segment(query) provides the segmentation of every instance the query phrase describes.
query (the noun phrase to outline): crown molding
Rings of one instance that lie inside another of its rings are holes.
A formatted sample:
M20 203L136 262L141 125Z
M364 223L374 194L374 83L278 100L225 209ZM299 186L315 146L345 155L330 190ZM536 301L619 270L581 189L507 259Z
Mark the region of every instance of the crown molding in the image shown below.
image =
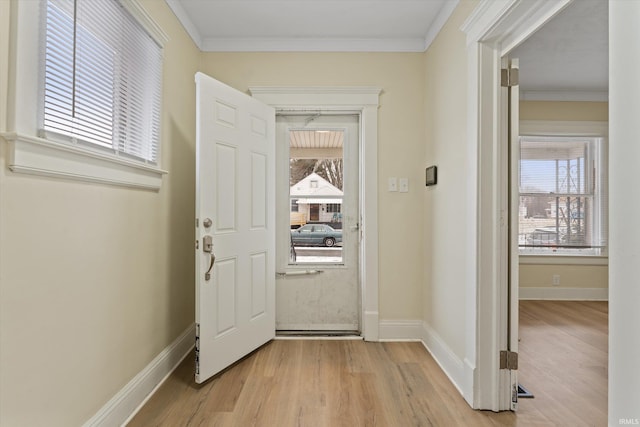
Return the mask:
M179 0L165 0L168 5L191 38L192 40L201 51L202 49L202 38L199 32L185 11L181 4Z
M433 42L442 29L453 12L456 8L459 3L459 0L446 1L439 13L430 26L425 38L423 51L427 50Z
M237 37L221 38L203 37L182 6L180 0L165 0L168 5L198 48L204 52L381 52L420 53L426 51L458 5L459 0L446 1L424 37L394 38L334 38L330 37L310 38L285 37L281 38L265 37L251 37L247 38Z
M203 52L425 52L425 40L421 38L367 38L363 39L351 38L271 38L262 37L258 38L205 38L200 47Z

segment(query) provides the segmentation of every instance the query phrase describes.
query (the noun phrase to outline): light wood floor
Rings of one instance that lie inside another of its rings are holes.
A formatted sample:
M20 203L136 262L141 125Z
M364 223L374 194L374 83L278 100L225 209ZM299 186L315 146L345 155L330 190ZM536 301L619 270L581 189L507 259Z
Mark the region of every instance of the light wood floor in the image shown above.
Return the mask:
M535 395L535 399L519 399L518 425L535 426L607 426L608 366L608 302L525 301L520 301L519 383Z
M518 413L481 411L473 411L420 343L368 343L359 341L276 340L266 345L203 385L195 385L193 378L193 358L186 359L134 418L128 426L264 426L268 427L307 426L383 426L387 427L424 426L606 426L607 303L573 303L521 302L520 358L521 382L536 395L535 399L521 400Z

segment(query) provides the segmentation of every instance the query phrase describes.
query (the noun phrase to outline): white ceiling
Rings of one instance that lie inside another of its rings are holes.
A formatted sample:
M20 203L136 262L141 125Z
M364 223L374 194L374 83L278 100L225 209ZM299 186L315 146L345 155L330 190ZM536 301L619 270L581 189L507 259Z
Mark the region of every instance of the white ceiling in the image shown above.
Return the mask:
M204 51L325 51L420 52L425 51L442 27L457 4L459 0L166 0L169 5L199 48Z
M202 51L258 51L268 52L285 51L380 52L421 52L426 50L455 8L459 0L165 0ZM608 88L608 0L574 0L571 4L512 52L510 56L520 58L520 88L522 99L579 100L606 100Z
M539 100L586 100L590 101L607 100L608 84L608 0L575 0L566 8L511 53L509 56L520 59L520 89L522 99Z

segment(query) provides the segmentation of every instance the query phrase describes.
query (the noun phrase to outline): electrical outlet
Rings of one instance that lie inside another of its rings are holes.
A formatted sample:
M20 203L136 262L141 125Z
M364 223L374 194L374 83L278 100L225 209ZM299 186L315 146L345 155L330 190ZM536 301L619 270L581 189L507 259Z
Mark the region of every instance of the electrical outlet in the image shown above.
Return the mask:
M558 274L554 274L552 277L552 285L556 286L560 285L560 275Z

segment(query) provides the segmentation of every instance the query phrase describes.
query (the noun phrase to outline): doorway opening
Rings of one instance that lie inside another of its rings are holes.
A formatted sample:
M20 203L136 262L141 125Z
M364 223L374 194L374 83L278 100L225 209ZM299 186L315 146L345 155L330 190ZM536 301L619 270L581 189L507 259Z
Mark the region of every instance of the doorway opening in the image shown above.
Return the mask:
M362 337L367 341L377 341L379 337L379 302L378 291L379 287L378 270L379 261L378 238L378 179L377 158L378 152L377 131L379 100L382 88L378 87L249 87L251 95L273 107L281 114L301 114L313 112L338 113L350 112L360 117L358 130L360 134L358 151L360 163L359 193L360 197L361 215L359 226L360 244L358 253L360 269L358 273L360 284L360 328ZM285 246L284 259L276 259L279 274L285 272L289 257ZM284 219L286 229L288 219Z
M276 280L276 328L278 332L338 331L359 334L361 321L360 250L360 160L359 156L360 136L360 115L348 112L319 112L299 114L279 114L276 118L276 201L276 251L278 276Z
M509 289L516 297L507 299L508 311L517 317L508 323L513 329L508 335L515 343L519 356L517 380L539 398L564 398L566 407L572 406L570 393L559 393L557 383L567 383L577 377L586 378L592 374L577 364L565 367L553 376L551 366L563 364L558 352L546 353L539 351L535 332L545 329L545 343L554 348L561 348L572 337L553 333L553 328L562 325L563 334L572 328L581 329L585 339L579 345L596 346L584 363L597 368L600 373L592 379L605 394L592 393L587 399L593 412L586 418L606 423L606 376L599 375L606 370L606 336L601 327L606 323L606 304L600 301L587 304L585 300L606 300L607 274L606 260L607 222L607 115L598 115L598 105L607 99L607 4L600 2L573 2L535 32L527 35L526 40L507 54L519 64L517 100L514 119L516 132L511 133L507 149L509 189ZM581 80L566 81L564 76L577 74L570 71L575 57L583 57L581 45L584 41L593 50L605 50L593 56L590 72L580 76ZM581 37L569 28L572 22L583 22L587 17L591 20L588 37L576 44ZM564 47L551 51L543 47L549 39ZM525 402L527 412L537 407L539 399Z

